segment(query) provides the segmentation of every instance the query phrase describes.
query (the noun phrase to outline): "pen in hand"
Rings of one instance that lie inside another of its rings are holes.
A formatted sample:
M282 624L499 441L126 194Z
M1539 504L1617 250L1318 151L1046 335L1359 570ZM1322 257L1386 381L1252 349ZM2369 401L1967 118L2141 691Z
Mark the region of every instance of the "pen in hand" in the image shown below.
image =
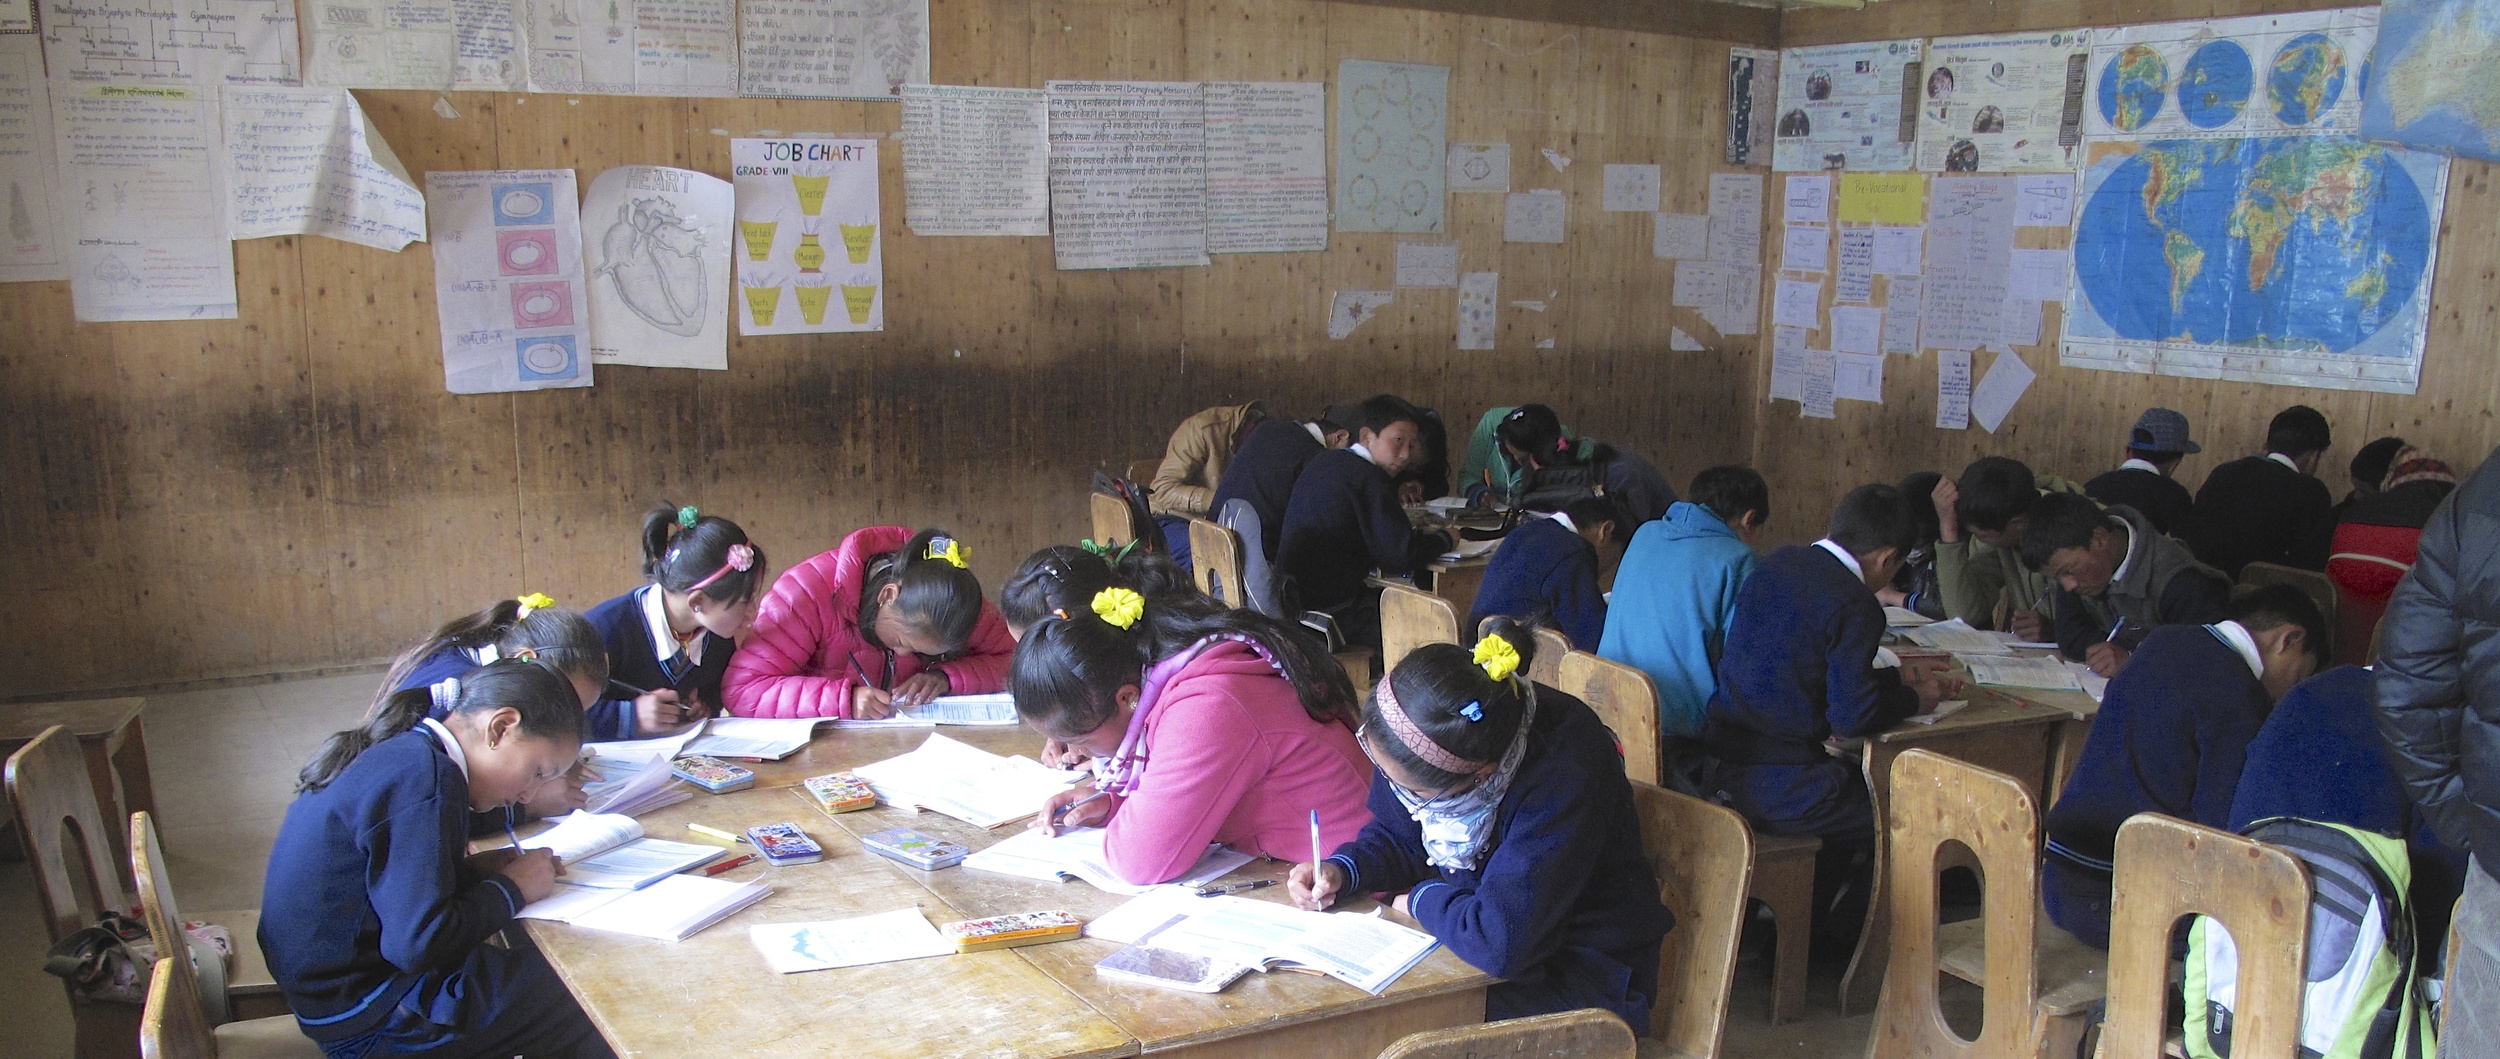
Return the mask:
M1316 808L1310 812L1309 820L1312 856L1313 878L1316 883L1323 858L1319 817Z
M1105 797L1109 792L1098 789L1096 792L1085 797L1061 806L1052 813L1050 819L1051 824L1055 826L1076 808Z

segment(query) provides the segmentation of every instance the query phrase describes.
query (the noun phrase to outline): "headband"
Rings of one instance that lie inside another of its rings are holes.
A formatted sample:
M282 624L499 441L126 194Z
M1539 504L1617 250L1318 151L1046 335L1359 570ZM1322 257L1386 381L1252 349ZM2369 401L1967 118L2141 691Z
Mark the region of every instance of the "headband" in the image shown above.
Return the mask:
M743 572L751 570L756 552L750 543L733 544L727 549L723 566L686 589L690 593L708 586L733 570Z
M1375 700L1382 720L1400 744L1427 763L1446 772L1463 775L1475 773L1484 767L1483 763L1472 762L1455 755L1432 740L1415 724L1398 703L1389 676L1383 676L1375 687Z

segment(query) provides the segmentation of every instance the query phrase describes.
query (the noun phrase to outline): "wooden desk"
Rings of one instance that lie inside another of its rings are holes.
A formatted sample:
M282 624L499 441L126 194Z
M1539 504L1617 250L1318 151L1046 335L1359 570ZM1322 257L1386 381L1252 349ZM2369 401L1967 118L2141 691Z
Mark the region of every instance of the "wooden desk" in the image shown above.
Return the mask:
M124 887L136 887L130 872L127 822L132 812L155 812L142 715L145 699L133 697L77 701L0 705L0 758L13 753L54 725L64 725L79 739L99 810L107 822ZM8 826L14 815L0 810L0 826Z
M777 820L798 820L828 851L826 862L776 869L751 864L721 878L773 883L775 895L677 946L533 921L529 928L620 1055L743 1054L798 1041L810 1052L875 1055L1006 1054L1025 1056L1167 1055L1191 1058L1266 1055L1371 1057L1408 1032L1481 1022L1488 977L1439 948L1378 998L1327 977L1289 973L1252 974L1219 994L1204 995L1108 982L1091 969L1118 946L1091 939L937 959L787 975L767 970L745 934L751 924L844 918L918 905L937 921L1058 907L1091 919L1128 900L1079 882L1048 883L957 868L923 872L862 850L856 836L904 825L979 849L1012 835L1022 822L991 832L945 816L888 807L827 817L801 790L780 789L804 778L895 756L920 745L931 729L827 729L803 752L786 761L758 763L758 788L725 796L702 795L642 817L651 834L680 840L687 821L734 829ZM1040 739L1022 728L949 727L935 730L994 753L1038 755ZM1234 873L1234 878L1281 877L1290 866L1261 860ZM783 1015L767 1029L746 1026L760 1011ZM1247 895L1284 901L1281 885Z

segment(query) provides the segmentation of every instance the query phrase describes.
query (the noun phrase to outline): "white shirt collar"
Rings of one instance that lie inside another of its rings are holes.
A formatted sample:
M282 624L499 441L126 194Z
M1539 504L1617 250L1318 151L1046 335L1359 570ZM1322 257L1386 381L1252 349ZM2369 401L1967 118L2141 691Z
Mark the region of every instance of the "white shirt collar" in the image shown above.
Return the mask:
M2139 458L2129 458L2119 466L2118 470L2139 470L2157 474L2161 473L2159 468L2150 462Z
M1325 446L1327 437L1317 423L1306 422L1301 424L1314 440Z
M2235 621L2223 621L2205 627L2214 635L2236 651L2250 668L2253 675L2260 679L2264 676L2263 658L2253 637L2244 627Z
M2125 546L2122 552L2122 560L2112 575L2112 582L2123 580L2130 568L2137 551L2137 535L2133 525L2123 518L2111 516L2111 521L2117 524L2125 534Z
M1365 445L1359 442L1351 445L1349 450L1376 466L1378 466L1377 462L1369 448Z
M1863 581L1864 575L1862 565L1847 549L1831 539L1825 538L1815 542L1814 546L1827 552L1840 560L1854 576Z
M2284 454L2269 452L2265 458L2278 463L2296 472L2300 470L2296 462Z
M441 721L429 716L421 720L421 724L430 728L444 748L446 753L461 772L465 783L469 776L469 771L465 756L465 751L456 737Z
M681 649L668 618L662 589L654 583L641 590L641 607L654 647L656 659L665 660L678 654ZM691 664L700 665L706 636L699 634L683 646L682 650Z
M1557 511L1545 516L1561 524L1566 529L1575 534L1579 532L1574 521L1566 512Z

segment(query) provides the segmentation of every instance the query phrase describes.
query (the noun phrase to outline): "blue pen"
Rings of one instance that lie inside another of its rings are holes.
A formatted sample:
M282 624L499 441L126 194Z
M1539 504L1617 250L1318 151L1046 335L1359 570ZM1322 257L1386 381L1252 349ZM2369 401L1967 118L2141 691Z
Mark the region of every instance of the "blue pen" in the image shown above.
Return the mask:
M1314 873L1313 879L1316 883L1319 866L1323 858L1319 817L1315 809L1310 812L1309 822Z

